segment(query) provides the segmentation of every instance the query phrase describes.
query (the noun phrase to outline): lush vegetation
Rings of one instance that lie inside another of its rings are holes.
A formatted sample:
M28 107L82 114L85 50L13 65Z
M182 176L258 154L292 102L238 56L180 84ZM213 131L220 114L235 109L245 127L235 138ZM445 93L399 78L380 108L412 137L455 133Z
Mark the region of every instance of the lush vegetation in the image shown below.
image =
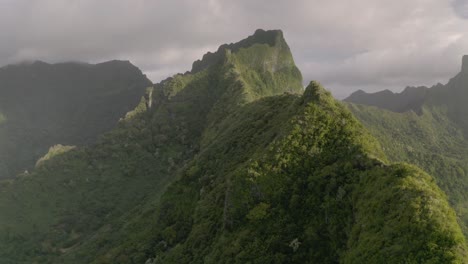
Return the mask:
M181 179L172 185L163 195L154 233L150 241L154 263L383 263L464 263L464 240L452 209L448 205L443 194L434 183L432 178L420 171L406 165L387 165L381 161L378 144L367 135L353 117L316 84L312 83L302 97L285 96L256 102L255 111L244 115L230 116L226 121L229 125L226 134L235 131L231 136L222 137L193 161L182 174ZM250 117L257 115L272 115L263 119L275 132L271 140L260 140L271 133L254 128ZM271 102L280 100L290 101L280 114L275 113L276 103ZM246 139L265 145L261 148Z
M468 238L468 195L466 191L468 187L468 142L465 137L468 133L468 128L466 124L466 118L468 111L464 98L468 98L468 74L467 70L462 70L459 74L450 80L448 84L444 85L439 84L431 88L409 88L400 94L392 94L397 98L406 97L407 103L401 114L383 109L395 110L396 105L391 106L392 102L383 103L379 94L369 94L365 95L361 92L355 94L347 99L347 101L363 103L379 107L379 108L362 105L352 104L347 105L355 115L381 143L386 154L392 161L403 161L412 163L417 165L435 177L437 183L448 195L451 205L456 209L459 222L463 228L464 233ZM420 98L408 96L417 92L410 89L425 90L424 100L420 102Z
M46 154L49 147L57 144L72 145L86 145L94 142L99 135L113 128L117 122L125 113L134 108L146 88L151 86L151 82L142 74L140 70L128 62L120 61L112 61L95 65L74 63L49 64L41 62L29 64L12 65L0 68L0 179L11 178L17 174L33 168L38 158Z
M221 46L217 52L208 54L194 64L192 72L176 75L146 90L136 108L123 117L116 128L102 136L95 145L83 147L55 146L39 161L35 169L12 180L2 182L0 186L0 257L3 263L317 263L466 263L467 246L454 211L432 177L411 165L389 163L379 144L341 103L337 102L316 82L311 82L304 92L300 75L280 31L260 31L238 43Z

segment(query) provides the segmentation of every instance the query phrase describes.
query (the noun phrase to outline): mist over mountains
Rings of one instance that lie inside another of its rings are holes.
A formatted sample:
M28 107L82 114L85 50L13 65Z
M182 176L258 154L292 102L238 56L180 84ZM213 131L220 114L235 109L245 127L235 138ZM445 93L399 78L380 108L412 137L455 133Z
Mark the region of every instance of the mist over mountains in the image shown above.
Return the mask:
M69 63L49 64L39 61L29 63L0 67L0 178L8 178L33 168L36 161L42 156L46 154L49 148L56 144L83 146L95 142L99 135L110 130L126 112L130 111L139 103L140 99L146 88L152 85L139 69L125 61L111 61L94 65L81 63Z
M455 100L456 97L463 98L466 88L468 76L468 55L464 55L462 58L461 70L455 77L451 78L447 84L443 85L439 83L429 88L424 86L416 87L406 87L401 93L396 93L386 90L374 93L367 93L361 90L356 91L348 97L343 100L346 101L355 103L375 106L396 112L417 111L426 103L441 104L450 104L451 100Z
M281 30L260 30L236 43L222 45L215 51L194 62L191 70L152 84L136 67L125 61L112 61L96 65L71 63L51 64L40 62L0 68L0 156L4 180L0 181L0 263L6 263L356 263L466 263L468 259L468 197L465 191L468 187L467 114L468 85L467 56L463 57L462 71L447 84L431 87L410 87L398 95L389 91L371 94L359 91L340 103L317 81L311 81L304 89L302 76Z

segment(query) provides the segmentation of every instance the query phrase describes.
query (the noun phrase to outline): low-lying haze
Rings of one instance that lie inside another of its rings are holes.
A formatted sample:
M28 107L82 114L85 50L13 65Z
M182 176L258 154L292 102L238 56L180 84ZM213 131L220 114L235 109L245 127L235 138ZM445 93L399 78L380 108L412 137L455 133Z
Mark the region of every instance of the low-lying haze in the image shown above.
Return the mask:
M462 54L468 54L468 0L416 0L412 1L356 0L343 1L335 0L291 0L287 1L257 0L224 1L220 0L199 1L189 0L172 1L166 0L153 1L145 0L83 0L79 1L63 0L0 0L0 66L24 61L41 60L50 62L75 61L97 62L113 59L127 59L139 67L155 82L178 72L189 70L192 62L208 51L213 51L221 44L235 41L253 33L255 29L282 29L306 81L313 79L319 80L340 99L357 89L372 91L385 89L400 90L409 85L430 85L440 82L445 82L459 70Z

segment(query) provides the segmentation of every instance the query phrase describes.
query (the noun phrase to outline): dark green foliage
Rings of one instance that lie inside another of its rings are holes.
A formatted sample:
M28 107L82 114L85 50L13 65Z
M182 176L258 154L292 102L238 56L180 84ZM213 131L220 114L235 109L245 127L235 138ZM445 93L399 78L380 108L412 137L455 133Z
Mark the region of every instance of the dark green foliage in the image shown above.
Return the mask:
M0 179L4 178L13 177L17 174L33 168L38 158L46 154L49 147L57 144L72 145L83 145L93 143L99 135L111 129L124 114L134 108L143 92L151 83L137 68L128 62L120 61L112 61L95 65L74 63L50 64L39 62L30 64L6 66L0 69Z
M437 183L447 194L452 205L456 210L466 236L468 232L466 228L468 224L468 208L465 202L468 198L466 191L468 187L468 154L467 149L468 143L464 138L464 132L459 126L448 118L445 112L436 108L423 108L421 116L412 112L396 113L376 108L359 105L349 105L351 110L380 142L384 151L392 161L403 161L412 163L417 165L435 177Z
M268 120L277 125L270 128L278 135L263 148L254 148L246 142L234 145L228 138L214 143L194 160L194 165L182 173L182 178L171 186L163 196L155 234L152 240L155 252L152 253L156 263L381 263L386 260L390 263L464 263L465 243L453 211L446 202L444 195L427 175L406 165L388 166L375 158L381 158L378 145L363 130L350 114L315 83L311 83L303 97L283 97L293 108L277 117L273 108L267 111L274 113ZM246 138L262 138L262 130L252 129L254 122L244 117L254 115L270 105L265 102L278 99L256 101L255 111L245 115L227 117L228 131L235 131L232 141L241 134Z
M357 189L358 198L355 204L357 209L355 216L356 222L352 229L348 245L350 249L344 257L344 263L466 263L466 251L459 246L463 244L464 238L457 224L455 214L447 202L444 195L434 182L433 178L416 168L406 165L394 165L384 169L378 168L367 172L368 177L362 177Z
M457 212L458 219L463 229L465 236L468 236L468 195L466 191L468 187L468 142L466 138L468 131L466 120L468 109L465 101L468 96L468 71L462 69L466 66L466 59L461 71L445 85L438 84L430 89L425 88L426 94L423 101L417 103L412 102L405 108L403 113L397 113L373 107L353 104L348 105L351 110L380 142L384 151L392 161L403 161L412 163L417 165L435 177L438 185L446 192L451 203ZM366 99L361 102L382 108L394 110L395 103L390 100L384 106L378 96L370 94L363 97L358 94L347 99L357 103L356 98ZM408 92L394 95L401 98L406 96L409 101Z
M1 256L12 258L17 262L28 259L43 262L61 257L66 262L98 261L105 262L107 258L105 253L128 239L128 233L142 231L147 232L142 223L152 224L143 216L154 214L154 207L166 183L174 180L179 169L199 151L202 136L207 143L217 130L216 121L249 101L250 92L237 68L244 66L240 63L262 63L271 53L264 54L265 58L257 57L255 61L244 60L239 62L235 53L229 55L225 52L226 59L207 69L193 74L177 75L148 90L134 111L127 114L118 127L100 139L97 144L89 148L78 148L44 162L35 170L14 181L2 183L0 198L2 213L0 219L0 239L6 243L0 243ZM290 83L282 90L280 80L269 94L282 93L291 89L301 91L301 74L289 77ZM257 75L269 74L274 82L278 79L269 69ZM290 63L282 69L290 67L298 71L294 64ZM257 91L257 97L263 96Z
M311 82L302 95L301 76L295 65L280 31L257 31L254 35L239 43L221 46L217 53L205 57L192 72L176 75L147 90L137 107L126 115L115 129L101 137L94 146L70 149L62 147L53 148L35 170L14 180L2 182L0 189L0 257L6 263L289 263L465 263L466 245L452 208L431 177L410 165L389 165L379 145L342 104L336 101L316 82Z

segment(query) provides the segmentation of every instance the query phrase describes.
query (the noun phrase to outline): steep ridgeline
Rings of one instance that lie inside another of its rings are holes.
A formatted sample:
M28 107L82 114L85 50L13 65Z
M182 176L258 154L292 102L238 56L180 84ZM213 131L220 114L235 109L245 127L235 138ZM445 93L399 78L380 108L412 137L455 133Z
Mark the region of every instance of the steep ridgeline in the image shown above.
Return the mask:
M467 247L454 213L442 192L431 177L415 167L403 164L388 164L377 143L367 133L346 108L314 81L303 91L301 77L281 32L257 30L254 35L238 43L221 46L216 53L205 55L203 60L196 62L191 72L174 76L151 88L135 110L128 113L115 129L103 136L96 145L86 148L57 148L30 173L0 186L0 258L5 263L306 263L466 263Z
M56 144L73 145L84 145L94 142L98 136L114 127L121 116L136 106L147 87L151 86L151 82L142 74L140 70L128 62L120 61L112 61L95 65L72 63L49 64L42 62L6 66L0 69L0 179L14 176L19 173L33 168L37 159L46 154L48 149Z
M245 106L219 123L220 133L180 173L179 180L172 184L162 196L151 237L142 244L151 245L147 252L151 263L428 263L464 263L466 246L453 211L430 176L408 165L388 165L383 162L379 147L347 110L317 83L311 82L303 96L286 95L267 98ZM129 249L124 247L119 256L139 249L141 245ZM143 259L122 258L122 263Z
M387 101L378 94L365 94L359 91L345 100L351 102L348 106L356 116L380 142L387 156L393 161L403 161L416 164L434 176L438 184L448 195L450 201L456 211L466 237L468 237L468 195L468 144L467 138L468 132L468 106L465 102L468 98L468 56L463 56L462 71L444 85L439 84L431 88L406 89L404 93L390 95ZM418 92L424 91L424 97L411 97ZM401 109L402 101L407 105Z

